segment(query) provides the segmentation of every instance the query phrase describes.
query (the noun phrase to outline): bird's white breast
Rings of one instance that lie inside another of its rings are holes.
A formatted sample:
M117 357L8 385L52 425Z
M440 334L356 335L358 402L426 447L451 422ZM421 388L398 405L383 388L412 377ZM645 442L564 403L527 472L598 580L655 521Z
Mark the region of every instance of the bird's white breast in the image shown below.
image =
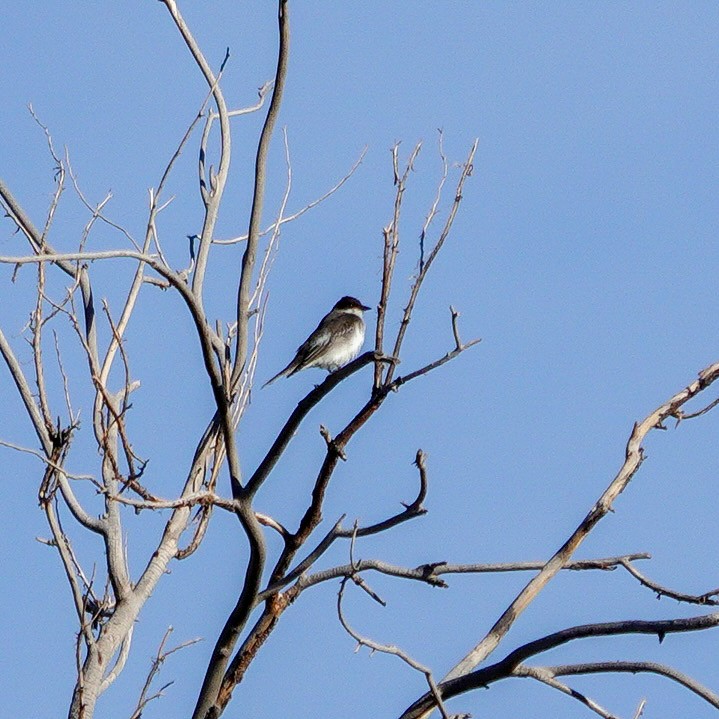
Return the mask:
M356 330L333 342L331 347L318 359L315 366L331 371L335 371L357 357L364 342L365 334L365 328L363 322Z

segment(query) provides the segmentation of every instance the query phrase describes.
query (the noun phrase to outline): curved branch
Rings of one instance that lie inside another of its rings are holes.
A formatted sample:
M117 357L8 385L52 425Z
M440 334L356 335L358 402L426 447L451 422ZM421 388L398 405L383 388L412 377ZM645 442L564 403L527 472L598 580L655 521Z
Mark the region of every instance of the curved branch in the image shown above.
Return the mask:
M620 564L644 586L655 592L658 598L665 596L681 602L703 605L715 606L719 605L719 599L713 598L719 595L719 589L715 589L700 595L691 595L675 591L665 587L649 579L635 568L630 562L630 560L624 560Z
M516 649L499 662L456 678L445 680L439 685L441 696L446 699L483 687L512 675L515 669L528 658L575 640L591 637L633 634L646 634L657 635L661 641L667 634L706 630L719 626L719 612L683 619L645 621L637 620L581 625L559 631L528 643ZM434 698L428 693L419 699L401 715L401 719L417 719L426 715L433 707Z
M205 199L205 214L192 286L192 292L202 308L202 288L214 227L216 223L223 193L229 170L231 153L231 135L228 113L224 97L219 85L219 77L215 76L177 7L175 0L161 0L168 10L174 21L213 95L218 111L220 122L220 159L218 172L212 183L213 188ZM223 62L223 67L229 56L229 50Z
M663 620L633 620L587 624L568 628L527 643L511 652L500 664L513 667L530 657L578 639L602 636L613 636L629 634L656 634L661 642L667 634L706 630L719 626L719 611L713 613L687 618Z
M243 257L237 297L237 330L235 360L231 378L230 387L235 387L243 371L248 351L248 329L250 293L260 231L266 180L266 164L269 147L272 135L280 109L287 73L289 56L290 30L287 0L279 0L278 16L279 34L279 51L272 97L259 140L255 164L255 181L247 244Z
M231 694L223 691L223 679L231 654L250 615L255 606L255 602L259 589L265 562L265 546L261 527L248 501L241 499L237 513L250 545L250 554L241 592L236 604L227 619L214 648L203 682L192 719L207 719L218 716L230 698Z
M77 521L88 529L103 536L107 536L109 528L107 521L88 514L74 494L63 469L59 467L56 472L57 481L64 500L69 510Z
M705 687L691 677L669 666L653 662L614 661L616 662L605 662L585 663L573 665L562 665L546 667L547 670L558 676L605 673L636 673L647 672L663 676L676 682L693 692L713 706L719 709L719 694Z
M404 511L386 519L363 528L358 527L350 530L338 529L337 536L342 538L361 537L373 535L425 514L427 511L422 505L427 493L426 453L418 449L414 463L419 471L420 484L417 496L411 503L405 505Z
M430 668L417 661L406 652L395 645L382 644L361 635L349 625L342 610L342 604L345 586L350 577L348 575L340 585L337 601L337 610L339 621L347 633L361 646L366 646L373 652L377 651L398 657L412 668L424 675L441 713L443 719L450 719L449 714L443 704L441 696L438 690Z

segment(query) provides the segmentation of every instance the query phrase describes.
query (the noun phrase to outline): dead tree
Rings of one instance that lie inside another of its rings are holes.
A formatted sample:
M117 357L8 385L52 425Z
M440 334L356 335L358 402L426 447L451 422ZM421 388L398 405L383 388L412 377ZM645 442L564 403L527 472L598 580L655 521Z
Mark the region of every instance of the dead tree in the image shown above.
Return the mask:
M455 308L449 308L448 327L453 340L446 352L418 367L402 366L403 345L424 281L450 234L474 165L476 141L453 176L439 140L443 171L421 229L416 273L409 286L396 333L391 334L388 312L399 248L403 201L421 147L418 143L403 161L398 146L393 147L394 210L382 233L381 291L377 299L373 348L329 376L300 400L256 466L244 474L236 434L251 396L266 307L266 283L281 228L317 203L288 214L289 176L279 212L269 226L262 223L267 182L267 157L280 109L289 60L290 26L287 0L278 0L279 49L274 79L260 90L256 106L230 110L221 86L224 65L213 71L173 0L161 0L207 85L207 95L150 196L144 235L139 242L107 215L109 196L96 205L86 200L67 157L59 157L46 129L49 149L55 165L55 192L42 225L36 225L5 183L0 181L0 201L26 252L0 257L8 279L29 271L36 273L34 297L25 333L32 361L24 364L19 350L0 329L0 352L35 434L23 447L2 443L35 456L43 463L37 479L37 496L69 585L77 618L77 679L68 714L72 719L92 718L99 698L122 671L131 650L133 628L141 610L173 562L192 559L217 509L235 515L247 544L243 581L199 685L193 719L220 717L247 670L283 616L307 589L324 582L338 582L338 619L357 643L396 655L426 677L428 690L400 715L405 719L427 716L435 709L449 717L444 701L506 678L529 677L574 697L603 718L614 716L593 700L570 688L562 678L579 674L613 672L652 672L676 681L719 709L719 697L690 677L662 664L623 661L540 667L527 661L568 641L625 634L664 634L709 629L719 624L719 613L654 621L630 621L570 627L515 648L493 663L487 663L519 616L561 570L604 570L622 567L652 592L695 604L716 605L716 590L696 597L659 586L639 572L634 563L648 555L638 554L576 561L575 552L641 467L645 436L671 419L682 420L708 412L716 402L690 415L684 405L702 394L719 376L719 363L711 366L632 428L621 470L568 539L548 561L498 565L428 562L417 567L396 566L380 559L355 559L355 546L364 537L381 534L422 517L429 480L425 453L416 451L417 494L402 510L370 525L345 524L342 516L322 531L323 505L334 474L354 436L408 383L443 366L480 340L462 341ZM143 480L147 460L137 455L130 422L131 396L138 386L123 339L138 306L148 294L163 289L178 295L193 324L214 410L195 441L192 459L174 496L162 496ZM465 658L440 682L427 666L400 649L363 636L350 625L341 606L347 587L356 586L381 603L365 576L370 572L444 588L447 574L533 570L534 576ZM366 397L338 433L321 426L325 450L299 520L259 513L253 503L258 490L268 481L308 412L327 398L336 386L357 372L370 378ZM223 251L214 233L229 174L233 121L250 112L267 112L257 144L251 209L243 254L236 287L217 288L208 272L209 253ZM202 231L192 239L189 266L173 269L162 248L157 219L170 202L163 197L167 181L180 154L188 149L199 127L198 176L203 209ZM127 515L166 512L163 530L140 572L132 575L124 549ZM73 246L53 244L53 219L69 179L89 216ZM131 275L111 279L127 289L119 312L98 301L95 267L121 261L132 266ZM149 702L162 694L151 686L164 659L183 645L167 649L167 632L131 716L138 719ZM84 400L72 396L79 369L64 362L63 344L71 340L62 328L71 328L71 338L84 357ZM101 549L92 572L75 551L73 537L82 531L98 536ZM210 317L203 301L209 292L232 292L236 308L233 317ZM93 231L103 223L121 232L125 243L115 250L92 250ZM347 544L349 562L320 570L318 562L339 541ZM73 442L80 431L92 433L99 458L74 455ZM214 124L219 123L218 167L206 164ZM283 549L273 554L268 550L267 532L279 536ZM59 364L56 386L50 386L50 357ZM82 475L69 470L69 458L88 467ZM446 209L446 220L438 221L440 207ZM339 189L347 175L321 199Z

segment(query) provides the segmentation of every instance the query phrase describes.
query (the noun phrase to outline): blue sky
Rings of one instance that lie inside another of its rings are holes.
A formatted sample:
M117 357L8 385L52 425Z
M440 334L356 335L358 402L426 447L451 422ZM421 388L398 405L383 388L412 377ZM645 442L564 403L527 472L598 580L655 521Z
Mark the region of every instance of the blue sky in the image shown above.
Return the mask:
M442 128L449 160L461 162L476 136L480 147L453 234L429 278L407 341L403 372L444 354L452 345L448 305L460 309L463 337L481 336L484 342L443 369L402 389L349 446L349 461L338 469L324 514L328 524L345 512L368 523L395 511L416 488L412 460L418 446L427 451L431 483L427 517L361 544L358 553L412 566L427 561L492 562L548 558L578 523L620 467L631 427L718 356L719 274L718 219L719 8L713 3L482 2L344 3L292 3L292 57L280 124L288 129L293 171L292 211L323 194L368 147L360 169L336 196L284 229L269 286L270 301L258 375L262 381L276 372L339 296L352 293L373 306L379 297L381 229L390 220L393 195L390 148L399 139L404 157L420 138L425 143L407 192L392 318L396 328L417 258L417 239L438 178L437 128ZM0 32L0 93L3 99L2 177L39 224L52 193L52 168L42 134L25 107L29 102L70 157L83 189L95 203L112 189L108 215L140 236L148 194L206 93L203 82L161 3L67 3L6 8ZM9 717L62 716L72 689L74 633L70 597L55 554L34 539L47 534L35 497L41 472L37 460L0 448L4 525L1 546L4 667L0 684ZM711 414L650 438L642 470L580 551L582 558L648 550L654 557L641 569L661 583L696 594L716 587L716 416ZM423 688L423 681L393 658L356 653L334 614L335 585L309 591L287 615L242 684L226 716L396 716ZM177 642L201 635L206 640L167 661L162 678L177 680L146 717L184 716L193 702L207 658L239 584L245 547L235 521L218 513L201 552L167 576L139 618L132 660L100 706L98 717L127 717L163 631L172 623ZM126 342L134 374L143 384L134 401L132 427L140 454L152 457L147 480L165 497L176 491L212 402L188 318L176 298L148 286ZM347 601L349 618L360 632L402 646L442 675L481 637L529 576L451 577L449 591L372 577L369 582L390 604L383 610L358 593ZM223 85L229 106L245 107L274 70L276 39L273 3L182 2L184 15L214 68L231 48ZM624 574L560 576L516 624L499 653L554 630L587 621L699 615L700 610L655 598ZM273 479L258 497L258 507L295 524L322 454L317 425L339 429L367 393L369 371L351 379L311 414ZM664 661L719 689L715 634L667 638L608 639L551 652L546 663L622 658ZM642 697L649 699L645 717L710 716L702 701L659 679L609 676L572 682L619 716L630 717ZM557 692L516 680L462 698L450 706L477 716L577 717L589 712ZM252 468L295 403L322 374L309 371L258 392L238 436L245 468ZM187 263L186 237L201 226L194 137L169 185L175 200L160 218L164 248L178 269ZM224 239L246 232L250 170L262 116L234 120L232 173L216 234ZM213 250L207 305L212 316L230 318L241 247ZM20 351L33 272L23 271L14 285L7 267L0 272L1 324ZM35 446L5 370L0 373L0 439ZM57 248L74 249L87 218L68 189L51 238ZM136 572L162 522L146 514L128 518L130 563ZM118 308L129 263L95 266L97 293ZM272 146L266 220L273 218L285 187L283 152L279 133ZM96 471L87 415L70 465L76 472ZM19 254L22 245L7 220L0 228L0 254ZM123 246L123 237L103 226L93 235L92 250ZM79 551L90 565L98 546L78 537ZM80 358L67 347L67 363L81 376ZM346 546L327 560L345 562Z

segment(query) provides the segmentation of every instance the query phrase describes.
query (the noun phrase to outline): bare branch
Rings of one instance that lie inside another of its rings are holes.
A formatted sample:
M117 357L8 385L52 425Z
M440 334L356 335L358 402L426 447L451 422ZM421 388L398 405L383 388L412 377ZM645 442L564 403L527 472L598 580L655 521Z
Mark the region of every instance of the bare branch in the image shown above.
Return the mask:
M359 157L355 162L347 173L334 185L322 195L309 203L299 210L287 216L283 216L267 227L258 234L260 238L276 231L278 227L295 220L314 208L336 193L353 175L362 163L367 151L367 146L361 152ZM225 240L215 239L212 243L220 245L231 245L246 241L249 235L245 234L237 237Z
M60 199L65 187L65 169L61 160L55 151L52 137L47 126L42 123L32 107L32 104L28 104L28 110L35 121L42 130L45 136L49 152L55 164L55 179L56 188L47 215L42 234L40 239L41 245L44 245L52 224Z
M43 448L46 457L51 456L53 443L41 413L32 395L32 391L24 374L22 368L4 334L0 328L0 351L10 372L30 419L34 430Z
M68 377L63 365L58 336L56 332L53 333L56 357L59 371L62 378L64 395L66 407L68 414L69 423L73 425L77 424L79 415L76 415L73 410L70 396L69 383Z
M518 562L471 564L459 564L439 563L432 566L435 573L439 575L447 573L471 573L531 571L541 570L547 562L541 561L520 561ZM651 558L648 553L636 553L627 555L601 558L570 561L564 565L563 569L573 571L583 571L590 570L611 571L627 562Z
M287 178L285 190L278 212L273 232L263 254L254 290L250 298L248 307L249 311L255 318L253 343L249 359L241 375L239 384L235 389L237 396L233 418L236 427L250 402L250 395L260 347L268 298L265 288L279 242L281 222L288 202L292 186L292 169L287 131L283 127L283 136L287 174ZM230 376L231 372L229 342L228 338L227 360L225 366L228 387L231 381Z
M573 665L563 665L546 668L558 676L604 673L635 673L646 672L656 674L673 680L691 691L719 710L719 694L705 687L691 677L671 667L653 662L639 662L618 661L614 662L607 662L585 663ZM642 715L640 710L635 716Z
M317 545L303 560L299 562L295 568L279 580L274 582L264 590L258 594L257 600L257 604L265 602L273 595L277 593L284 587L291 583L301 576L325 553L338 537L338 533L343 519L346 515L342 515L330 530ZM292 537L287 532L284 536L286 542L291 541Z
M640 719L640 718L643 714L646 703L646 699L642 699L639 704L636 711L635 712L633 719Z
M426 495L427 483L424 451L418 450L415 461L419 469L420 479L420 486L418 494L414 501L406 506L405 511L387 519L362 529L357 524L351 529L342 529L341 523L346 515L343 515L310 553L293 569L283 576L275 579L269 586L258 595L257 603L263 602L302 575L322 556L338 538L353 538L372 535L388 529L427 512L421 505ZM295 537L285 536L286 546L291 549ZM307 586L304 579L296 587L301 590ZM278 576L277 567L272 576Z
M466 343L456 347L442 357L406 375L397 378L387 385L391 390L395 390L410 381L426 374L436 369L450 361L466 350L481 342L481 338L476 338ZM453 323L453 327L456 333L456 327ZM455 333L455 340L457 336Z
M675 417L678 425L680 421L691 419L701 416L707 413L716 407L719 403L719 398L717 398L704 407L697 411L689 413L678 411Z
M76 474L69 472L61 466L40 452L31 448L27 448L7 441L0 440L0 445L20 452L29 454L38 458L50 468L62 473L68 478L76 480L88 480L97 483L93 475L83 474Z
M392 149L393 170L396 189L392 220L388 226L383 229L384 246L383 257L383 271L380 300L377 307L377 319L375 339L375 350L379 355L383 353L385 321L397 255L399 250L399 226L402 203L407 181L410 173L414 169L414 164L423 144L418 142L410 154L403 172L399 172L399 143L395 144ZM375 364L374 388L378 389L381 383L382 365Z
M474 158L479 140L475 140L465 161L456 187L454 200L445 224L436 243L423 263L412 286L409 299L404 311L391 356L399 357L402 344L411 319L412 313L420 290L426 276L443 245L449 235L462 200L462 194L465 181L472 174ZM383 382L387 384L391 381L394 371L394 367L389 365Z
M619 719L602 707L596 702L590 698L556 679L553 672L543 667L530 667L523 665L519 665L513 672L514 676L532 678L563 693L576 699L586 706L595 713L604 719Z
M456 565L443 562L427 563L414 568L395 566L380 560L367 559L358 561L353 565L340 565L300 578L298 587L302 590L323 582L371 570L383 574L425 583L435 587L445 588L449 586L440 576L449 574L468 574L501 573L539 570L545 565L541 562L523 562L488 564L466 564ZM582 561L568 564L564 569L577 571L582 570L611 570L624 563L626 557L609 557L600 559ZM335 536L346 536L349 530L335 531ZM299 574L295 569L290 580L281 584L286 584ZM648 555L630 555L636 558L644 558ZM358 529L357 536L361 535ZM267 593L273 588L268 588Z
M0 178L0 202L7 208L8 215L27 238L34 252L41 255L49 253L54 256L51 260L63 271L75 281L79 283L83 300L84 328L87 345L92 356L97 362L97 332L95 320L95 313L92 289L86 268L76 268L72 263L65 260L57 260L57 255L39 232L12 194L4 182ZM33 412L26 403L30 417L34 420Z
M311 409L317 404L336 386L344 379L376 359L375 352L366 352L347 365L328 375L322 383L314 387L298 404L278 434L273 444L248 481L245 490L248 496L252 496L271 472L294 435L301 422Z
M112 668L103 679L98 690L98 694L101 694L108 689L110 685L114 682L123 670L128 659L132 641L134 627L131 624L128 631L122 638L120 645L120 649Z
M365 571L372 570L386 575L423 582L436 587L446 588L448 585L435 574L424 569L432 565L424 565L414 569L397 566L378 560L369 559L365 560L359 560L354 564L338 566L303 577L300 581L300 587L304 589L335 578L347 578Z
M427 510L422 506L427 493L426 453L418 449L414 463L418 468L420 482L417 497L410 503L405 505L404 511L367 527L358 527L355 534L359 537L368 536L379 533L405 522L425 514ZM337 537L349 537L349 530L338 529Z
M104 199L95 206L90 202L80 188L76 173L74 171L70 159L69 151L66 149L65 159L75 192L83 205L91 214L91 220L86 226L81 247L83 247L90 230L97 219L121 233L130 243L136 251L140 252L140 247L135 239L126 228L111 220L102 212L105 205L109 202L112 197L112 192L108 192Z
M425 242L429 228L438 213L438 207L442 197L442 192L448 176L448 162L444 152L443 135L442 130L438 130L438 149L442 165L442 175L437 187L435 199L428 213L420 234L420 256L418 265L420 273L423 269L425 260Z
M166 631L161 641L156 654L152 661L151 667L144 684L135 709L130 719L140 719L145 708L150 702L162 696L164 692L173 682L166 683L157 693L149 695L149 691L153 681L158 674L162 666L167 658L174 653L201 641L201 639L197 638L184 642L169 650L165 650L165 646L173 630L171 625Z
M184 507L205 506L216 506L236 514L238 506L237 500L227 499L208 491L201 491L191 493L184 493L181 497L169 500L159 498L136 500L117 494L108 494L109 499L135 508L139 511L146 510L175 509Z
M649 579L635 568L628 560L622 560L621 565L644 586L655 592L658 598L665 596L683 602L694 604L714 606L719 605L719 599L715 598L719 595L719 588L712 590L701 595L692 595L675 591L661 585Z
M154 266L157 262L157 256L144 254L134 250L106 250L108 251L90 252L58 253L48 253L25 256L0 256L0 263L4 264L21 265L31 263L53 262L57 264L74 261L87 262L92 262L97 260L123 258L138 260Z
M530 642L514 650L499 662L473 671L455 678L443 680L439 686L442 696L447 699L469 691L483 687L512 675L515 669L528 658L575 640L593 637L639 634L656 635L661 642L667 634L700 631L719 626L719 612L710 614L678 619L646 621L636 620L581 625L562 630ZM434 699L431 694L425 694L402 714L402 719L415 719L426 716L432 710ZM706 700L713 702L714 698Z
M719 376L719 363L715 363L699 373L699 378L670 398L639 423L635 424L627 444L624 463L616 476L581 523L562 546L547 563L537 576L533 578L511 603L482 641L448 674L447 679L454 679L468 673L493 651L515 621L545 586L568 561L594 527L611 509L614 501L626 487L643 462L644 454L642 443L649 432L661 426L667 418L674 417L683 405L711 385Z
M236 385L244 368L248 353L248 333L250 290L258 245L266 182L266 165L270 142L281 104L287 73L289 56L290 30L287 0L278 0L279 49L272 97L259 140L255 164L255 180L247 243L243 257L237 300L237 309L236 316L237 328L235 358L231 381L231 388Z
M205 273L213 233L229 170L231 153L231 136L229 119L225 99L219 85L219 77L215 76L180 12L174 0L161 0L168 10L213 95L219 115L220 123L220 159L218 171L214 179L212 191L205 196L205 214L192 285L192 292L201 308L203 307L202 292ZM221 72L229 57L229 49L222 64Z
M433 678L431 669L423 665L395 645L382 644L361 635L352 629L345 618L342 609L342 602L345 586L350 577L346 577L342 581L338 592L337 609L339 620L346 632L361 646L367 646L372 652L377 651L398 657L412 668L424 675L437 705L444 719L449 719L449 715L442 701L442 696Z
M169 265L163 256L160 246L156 225L156 218L161 208L158 205L163 189L176 162L179 158L195 127L199 121L211 95L210 91L196 115L189 125L163 172L156 191L150 190L150 208L142 251L148 254L152 240L154 240L162 264L169 269ZM119 343L124 334L135 306L144 277L144 263L139 263L134 276L110 344L106 352L100 375L100 381L104 386L107 381Z
M76 563L68 537L63 530L57 513L56 500L45 502L44 509L53 538L53 544L58 551L70 588L82 636L87 646L92 646L95 640L86 616L86 598L90 591L90 584L85 582L87 589L84 594L78 583L76 572Z

